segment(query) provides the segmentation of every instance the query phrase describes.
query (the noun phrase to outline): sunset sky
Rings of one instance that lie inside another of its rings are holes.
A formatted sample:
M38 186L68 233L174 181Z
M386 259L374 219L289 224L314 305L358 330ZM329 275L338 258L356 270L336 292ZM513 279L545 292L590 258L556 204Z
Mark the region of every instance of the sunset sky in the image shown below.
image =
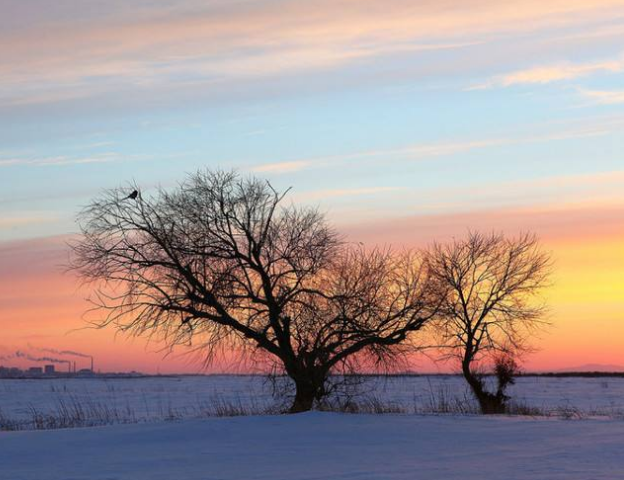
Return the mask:
M560 0L508 2L489 0L333 0L305 1L215 0L154 1L0 0L0 358L21 349L35 355L43 348L79 350L95 356L97 369L173 372L199 372L199 365L180 355L164 359L158 345L83 328L86 292L63 267L67 260L66 240L76 233L75 215L98 192L134 180L146 191L158 185L173 186L188 172L205 167L233 168L266 177L278 188L292 187L292 201L320 206L335 224L352 239L371 244L422 246L466 233L468 228L510 233L536 231L556 262L552 288L546 292L551 326L533 342L539 351L525 359L526 370L560 369L591 363L624 366L624 0ZM0 359L0 364L27 366L33 362ZM424 358L415 368L435 370Z

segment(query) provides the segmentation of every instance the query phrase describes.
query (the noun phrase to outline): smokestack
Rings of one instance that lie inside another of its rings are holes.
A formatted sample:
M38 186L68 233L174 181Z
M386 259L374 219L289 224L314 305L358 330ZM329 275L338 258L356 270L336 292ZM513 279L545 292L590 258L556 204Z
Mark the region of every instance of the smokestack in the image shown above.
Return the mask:
M91 371L94 372L94 360L92 356L91 359Z
M74 373L76 373L76 363L74 360L73 365Z

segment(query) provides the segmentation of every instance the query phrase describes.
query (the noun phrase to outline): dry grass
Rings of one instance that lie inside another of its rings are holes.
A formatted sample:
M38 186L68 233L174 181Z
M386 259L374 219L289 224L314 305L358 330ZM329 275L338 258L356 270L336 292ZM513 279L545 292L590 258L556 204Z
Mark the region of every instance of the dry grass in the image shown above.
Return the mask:
M0 431L35 430L46 430L161 421L179 421L184 419L281 414L287 412L288 398L281 398L281 402L269 407L250 398L226 398L214 396L182 408L177 408L163 401L156 410L147 408L147 401L144 411L128 404L122 407L71 395L58 399L51 410L44 411L32 406L28 407L28 416L20 419L10 418L0 410ZM316 410L353 414L480 415L477 403L466 393L460 397L446 386L435 389L430 388L425 402L415 399L412 405L386 401L372 393L364 395L351 394L331 397L316 406ZM600 417L624 421L624 412L615 410L583 411L567 404L556 408L541 408L513 401L508 404L507 415L520 416L557 418L565 420L580 420L590 417Z
M58 399L52 409L44 411L32 406L28 406L28 417L20 419L14 419L4 415L0 410L0 431L35 430L48 430L149 422L170 421L179 421L185 419L213 417L223 417L261 415L282 413L279 409L262 407L251 402L239 398L226 400L220 397L216 397L189 407L175 408L170 405L162 404L157 411L151 410L148 415L127 405L123 407L111 406L106 403L88 400L73 396Z
M407 408L399 404L389 402L385 402L375 396L368 396L360 398L351 398L330 400L322 403L316 408L320 411L324 411L354 414L404 414L411 413Z

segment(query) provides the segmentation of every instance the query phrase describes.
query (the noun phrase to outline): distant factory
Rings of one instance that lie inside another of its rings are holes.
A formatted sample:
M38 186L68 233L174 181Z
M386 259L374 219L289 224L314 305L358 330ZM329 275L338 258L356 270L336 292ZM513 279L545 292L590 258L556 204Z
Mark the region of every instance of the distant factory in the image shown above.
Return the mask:
M92 355L70 350L59 350L55 349L29 346L29 350L18 350L12 353L0 356L0 379L53 379L76 378L135 378L147 376L139 372L96 372ZM33 366L22 368L10 365L14 362L22 363L27 362ZM88 360L89 368L79 368L77 361L84 367ZM34 355L33 351L43 353ZM2 365L6 361L9 365Z
M67 371L63 370L57 370L55 365L52 364L41 367L30 367L26 369L22 369L15 367L11 367L0 365L0 378L57 378L80 377L93 376L98 375L91 369L84 369L76 370L73 364Z
M25 369L13 366L4 366L0 363L0 378L56 378L79 377L90 377L96 375L94 367L94 360L93 356L87 354L69 350L58 350L50 348L45 348L29 347L30 351L18 350L11 354L0 356L0 362L5 361L12 363L16 361L21 363L26 362L24 361L36 364ZM78 369L76 360L70 359L66 357L71 357L89 361L90 368L84 368ZM36 354L30 353L34 350ZM38 353L43 351L43 355Z
M57 364L67 365L67 369L57 369L57 365L51 363L40 366L34 366L23 369L17 367L13 367L0 365L0 378L57 378L80 377L89 377L97 375L94 370L94 362L93 357L90 357L90 368L77 369L77 365L75 361L65 360L61 362L57 360ZM18 357L23 357L23 355L18 355Z

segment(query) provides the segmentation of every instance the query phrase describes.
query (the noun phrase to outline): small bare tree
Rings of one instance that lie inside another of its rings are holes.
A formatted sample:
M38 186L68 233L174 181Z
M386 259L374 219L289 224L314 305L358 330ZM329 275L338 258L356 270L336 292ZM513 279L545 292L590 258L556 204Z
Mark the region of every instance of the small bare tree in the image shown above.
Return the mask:
M182 344L202 349L209 361L222 349L275 360L279 369L291 378L297 391L290 412L306 411L326 395L329 373L343 370L364 358L374 360L378 366L402 351L401 344L410 333L420 330L435 315L442 298L432 289L418 257L410 252L399 254L377 249L366 250L342 241L317 210L283 205L284 193L276 192L268 182L253 178L243 178L233 172L200 171L171 191L160 190L151 197L114 190L93 201L79 216L82 236L73 246L73 267L86 281L95 283L94 309L99 315L96 326L112 325L136 335L155 335L171 346Z
M470 233L466 239L456 240L446 245L435 244L426 254L431 276L446 290L446 297L436 331L442 338L442 345L451 351L450 355L460 359L462 373L479 403L482 413L504 413L507 399L505 388L512 383L517 367L513 357L528 349L527 338L538 327L543 324L542 317L546 307L535 298L546 284L550 270L550 257L540 249L536 236L527 234L514 238L507 238L499 234L484 235L479 233ZM494 363L498 386L494 392L489 390L479 367L482 361Z

